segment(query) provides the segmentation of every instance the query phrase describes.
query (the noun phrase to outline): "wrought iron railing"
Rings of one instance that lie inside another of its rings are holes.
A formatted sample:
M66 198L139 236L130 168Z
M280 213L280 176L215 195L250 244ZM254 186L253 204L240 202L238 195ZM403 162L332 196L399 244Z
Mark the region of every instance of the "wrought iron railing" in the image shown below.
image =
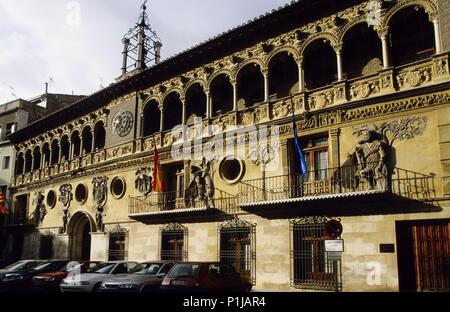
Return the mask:
M198 198L192 200L181 197L178 192L152 193L147 196L130 197L129 210L129 215L136 215L140 214L164 212L174 210L196 209L209 208L220 210L226 213L235 213L237 210L237 197L217 189L215 191L214 199L209 201L208 205L203 201Z
M294 174L270 177L244 181L239 184L238 204L283 200L298 198L303 198L327 195L332 195L361 192L390 192L406 198L417 199L428 199L434 194L433 176L398 168L394 168L390 173L383 177L377 176L372 172L361 174L359 165L349 165L340 167L312 171L308 172L304 175Z

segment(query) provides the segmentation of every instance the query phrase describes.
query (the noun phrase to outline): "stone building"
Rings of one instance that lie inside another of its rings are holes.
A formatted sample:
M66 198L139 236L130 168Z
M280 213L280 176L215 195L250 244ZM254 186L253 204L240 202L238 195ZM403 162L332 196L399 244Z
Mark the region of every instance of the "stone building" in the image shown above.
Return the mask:
M147 260L172 258L181 261L221 260L231 263L242 274L253 278L256 289L271 290L416 291L449 289L450 199L450 86L449 63L450 39L450 6L448 1L428 0L365 1L345 0L331 2L319 0L294 2L222 34L149 68L138 67L108 87L11 135L17 152L16 173L13 179L14 212L29 221L11 226L9 249L22 247L22 258L39 257L104 260L113 259ZM155 144L159 155L165 188L165 193L154 193L151 189ZM293 114L307 165L307 174L299 174L294 141Z
M55 111L63 108L84 97L84 96L62 94L49 93L46 86L46 91L41 95L35 97L28 100L18 99L0 105L0 189L9 202L10 194L9 188L11 180L14 176L14 165L15 153L14 146L7 138L7 136L17 131ZM0 244L0 261L3 261L3 253L4 239ZM7 222L7 216L0 216L0 224L4 226ZM5 204L7 208L11 208L8 201Z

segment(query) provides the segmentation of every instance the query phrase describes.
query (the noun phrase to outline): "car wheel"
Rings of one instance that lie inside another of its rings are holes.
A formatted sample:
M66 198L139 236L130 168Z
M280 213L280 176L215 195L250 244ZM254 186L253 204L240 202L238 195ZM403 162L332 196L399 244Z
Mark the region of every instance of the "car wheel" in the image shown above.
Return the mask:
M157 291L155 290L157 289L151 286L144 286L141 290L140 292L145 293Z
M98 283L94 285L92 292L98 292L101 285L101 283Z

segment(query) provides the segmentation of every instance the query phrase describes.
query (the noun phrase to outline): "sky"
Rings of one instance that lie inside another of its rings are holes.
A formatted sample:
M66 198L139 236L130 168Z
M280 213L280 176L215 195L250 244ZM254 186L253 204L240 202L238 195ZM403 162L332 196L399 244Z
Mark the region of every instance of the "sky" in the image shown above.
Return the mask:
M88 95L114 82L120 74L122 58L122 37L136 23L143 0L80 0L76 1L58 0L0 0L0 104L19 98L28 99L44 93L45 82L49 82L49 92ZM163 42L162 54L163 60L223 32L288 3L288 0L149 0L147 6L151 25Z

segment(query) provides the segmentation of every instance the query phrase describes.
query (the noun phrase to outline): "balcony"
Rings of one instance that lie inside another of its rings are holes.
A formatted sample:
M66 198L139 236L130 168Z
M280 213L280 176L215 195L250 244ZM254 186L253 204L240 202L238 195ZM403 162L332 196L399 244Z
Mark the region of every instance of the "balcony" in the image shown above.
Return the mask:
M239 211L236 204L236 197L223 191L216 189L212 207L207 207L205 203L198 198L192 201L191 201L179 196L177 192L152 193L147 196L130 197L129 210L129 217L136 219L146 219L157 218L165 216L187 216L211 214L232 214Z
M375 177L371 175L364 179L358 177L358 165L351 165L310 172L303 175L294 174L244 181L239 184L238 205L241 209L248 211L293 210L302 211L306 213L312 209L317 212L317 208L325 208L324 210L331 213L354 206L359 209L363 206L377 205L381 203L426 201L434 196L434 177L399 168L394 168L391 176L386 179L385 185L377 185Z

